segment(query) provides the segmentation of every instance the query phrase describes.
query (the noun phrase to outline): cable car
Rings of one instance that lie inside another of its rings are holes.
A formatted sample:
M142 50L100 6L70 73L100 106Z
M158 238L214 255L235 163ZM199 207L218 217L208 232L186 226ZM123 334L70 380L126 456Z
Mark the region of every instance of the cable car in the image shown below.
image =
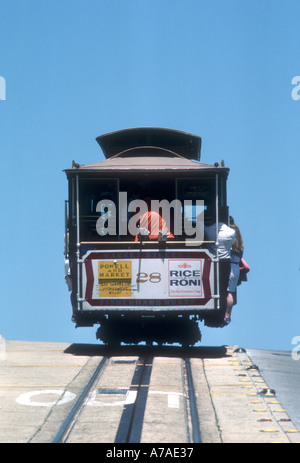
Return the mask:
M226 304L226 295L222 287L222 269L218 253L211 250L217 248L217 239L205 242L204 231L205 226L222 221L228 224L227 183L229 169L222 164L205 164L200 161L201 137L184 132L166 128L142 127L121 130L96 137L106 160L84 165L73 163L71 168L65 170L68 183L68 199L65 203L65 251L66 275L71 293L72 319L78 327L99 325L96 337L106 344L135 343L179 343L183 345L193 345L202 339L198 323L203 320L206 326L222 327Z

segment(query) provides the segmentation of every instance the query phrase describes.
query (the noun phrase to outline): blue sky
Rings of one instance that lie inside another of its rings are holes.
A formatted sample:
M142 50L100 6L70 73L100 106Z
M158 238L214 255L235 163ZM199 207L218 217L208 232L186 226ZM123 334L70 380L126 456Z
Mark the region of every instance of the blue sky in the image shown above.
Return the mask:
M247 283L240 287L231 325L223 329L202 328L203 345L240 345L244 347L291 350L293 337L300 336L300 306L299 195L300 102L292 99L292 78L300 74L300 3L296 0L150 0L2 0L0 4L1 16L0 39L0 74L6 81L6 100L0 100L1 206L1 296L0 333L8 340L94 342L96 328L76 329L71 321L69 295L63 276L64 201L67 197L67 184L63 169L70 167L73 159L82 164L105 159L94 137L107 132L135 126L161 126L190 132L202 137L202 162L211 163L223 159L230 168L228 195L231 213L240 226L245 242L245 258L252 268Z

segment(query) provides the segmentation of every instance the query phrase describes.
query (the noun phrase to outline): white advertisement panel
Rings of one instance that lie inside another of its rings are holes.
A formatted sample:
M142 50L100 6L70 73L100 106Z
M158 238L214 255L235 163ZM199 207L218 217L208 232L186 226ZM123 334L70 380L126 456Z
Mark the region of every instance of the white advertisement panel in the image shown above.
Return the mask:
M214 270L210 255L207 250L178 250L174 251L117 251L113 252L97 251L90 251L83 257L82 286L83 309L91 310L106 307L126 307L130 308L141 307L185 307L214 308L214 301L212 297L214 293L213 282Z

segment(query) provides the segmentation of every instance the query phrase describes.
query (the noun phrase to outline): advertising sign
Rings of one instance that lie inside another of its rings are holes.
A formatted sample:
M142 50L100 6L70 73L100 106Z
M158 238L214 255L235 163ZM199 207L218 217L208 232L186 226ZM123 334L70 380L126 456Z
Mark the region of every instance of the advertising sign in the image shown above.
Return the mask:
M98 261L98 274L99 294L99 298L124 297L131 297L132 295L131 286L132 288L131 279L131 261L120 261L116 262L107 260Z
M108 307L138 308L153 307L187 307L214 308L214 301L212 297L214 293L214 269L209 252L204 250L164 251L90 251L83 257L82 286L82 295L83 303L82 308L90 310Z

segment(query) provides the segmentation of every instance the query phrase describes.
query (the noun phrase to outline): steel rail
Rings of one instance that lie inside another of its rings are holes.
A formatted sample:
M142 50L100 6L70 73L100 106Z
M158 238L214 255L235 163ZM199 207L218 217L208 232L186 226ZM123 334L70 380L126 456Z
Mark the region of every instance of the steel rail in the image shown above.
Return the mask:
M141 438L143 421L148 393L152 368L153 358L139 358L132 380L132 382L129 391L136 391L136 399L133 403L125 405L116 435L115 439L115 443L139 443Z
M76 417L80 411L82 406L84 405L84 402L96 381L97 381L102 370L106 364L108 359L107 357L103 357L99 363L93 374L75 403L67 416L63 422L61 426L53 440L52 443L65 443L73 425L73 422Z
M199 422L199 417L197 408L197 404L191 367L190 360L191 359L187 358L185 360L186 383L187 393L187 398L189 406L188 408L190 416L192 428L192 437L193 443L201 443L202 441Z

